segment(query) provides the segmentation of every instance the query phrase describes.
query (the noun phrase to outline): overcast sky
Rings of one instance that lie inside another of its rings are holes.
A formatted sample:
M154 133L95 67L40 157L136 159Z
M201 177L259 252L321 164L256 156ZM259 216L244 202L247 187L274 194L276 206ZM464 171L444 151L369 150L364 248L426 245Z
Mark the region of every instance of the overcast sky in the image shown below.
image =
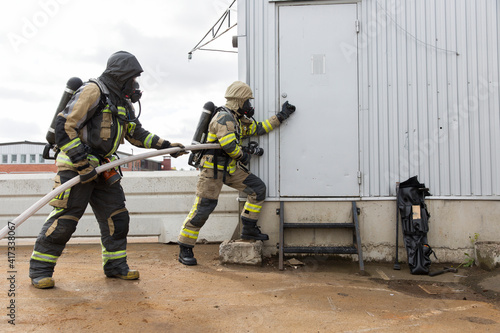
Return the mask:
M195 51L192 60L188 61L188 53L202 38L228 7L232 0L149 0L145 1L121 0L89 0L85 1L59 0L25 0L3 2L0 14L0 58L3 65L0 69L0 142L25 141L45 142L45 136L68 79L75 75L84 81L98 76L104 71L108 57L116 51L125 50L135 55L145 71L141 77L143 94L141 122L146 129L170 141L190 144L202 107L206 101L211 100L217 105L225 104L224 93L228 85L237 79L237 54L205 51ZM231 37L238 33L235 28L210 46L232 51ZM188 169L186 156L172 160L173 167ZM138 153L144 152L128 144L120 146L121 151ZM236 23L236 4L230 19Z

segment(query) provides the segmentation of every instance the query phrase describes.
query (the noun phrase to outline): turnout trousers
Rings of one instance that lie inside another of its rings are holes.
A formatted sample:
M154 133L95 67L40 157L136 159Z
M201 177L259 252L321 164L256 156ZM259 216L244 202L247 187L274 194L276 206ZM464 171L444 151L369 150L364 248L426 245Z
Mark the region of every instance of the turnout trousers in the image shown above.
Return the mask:
M238 167L233 174L226 173L223 178L223 171L218 171L217 178L214 179L214 169L203 168L200 173L197 185L196 196L195 201L190 212L184 222L178 238L179 243L190 247L194 246L198 238L200 229L203 227L209 216L217 206L218 200L223 184L247 194L247 200L241 214L242 223L257 223L265 199L266 191L266 186L260 178L253 174Z
M43 226L35 244L33 253L31 257L29 274L30 278L45 277L52 277L56 263L67 243L76 229L78 221L84 213L89 202L98 222L100 230L104 273L108 276L119 274L127 275L128 269L126 258L127 235L129 228L129 215L125 205L125 197L120 181L108 186L101 175L95 180L85 184L80 183L65 191L51 201L50 205L54 207ZM58 171L55 180L55 188L78 175L78 173L70 170Z

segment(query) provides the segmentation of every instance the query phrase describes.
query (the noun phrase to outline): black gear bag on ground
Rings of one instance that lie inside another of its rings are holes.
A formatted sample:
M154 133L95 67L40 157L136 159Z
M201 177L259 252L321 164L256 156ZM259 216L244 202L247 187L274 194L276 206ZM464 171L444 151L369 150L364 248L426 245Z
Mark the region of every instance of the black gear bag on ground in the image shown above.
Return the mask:
M430 216L424 201L425 196L431 195L425 185L419 182L415 175L404 182L400 183L397 195L397 202L400 213L405 247L407 252L409 266L411 274L425 275L429 273L431 262L430 255L434 253L428 244L427 233L429 230L429 220Z

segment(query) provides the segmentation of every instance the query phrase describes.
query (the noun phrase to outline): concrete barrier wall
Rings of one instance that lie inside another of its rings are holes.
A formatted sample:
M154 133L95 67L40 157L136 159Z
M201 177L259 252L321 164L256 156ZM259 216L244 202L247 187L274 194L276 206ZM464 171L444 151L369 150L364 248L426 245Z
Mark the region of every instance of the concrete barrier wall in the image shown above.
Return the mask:
M130 236L157 236L160 243L176 242L179 231L194 201L198 172L183 171L173 172L158 171L154 172L125 172L122 183L127 199L126 203L131 215ZM466 253L473 254L473 238L478 234L478 241L498 241L500 237L500 200L449 200L426 198L431 217L428 239L439 259L432 262L464 262ZM365 260L393 261L395 253L395 231L396 221L395 200L361 200L356 203L361 210L359 219ZM15 218L52 189L54 174L0 175L0 214L2 227L11 219ZM228 187L224 186L216 209L200 233L199 241L220 242L237 237L239 233L239 211L243 204L237 202L238 192ZM350 201L336 201L314 202L291 201L285 203L285 220L289 222L346 222L352 220ZM300 229L285 234L285 244L290 245L345 245L352 241L352 235L336 229L331 233L324 230L308 230ZM259 223L265 233L269 234L270 240L264 243L264 255L277 254L277 244L279 240L279 217L276 213L280 203L269 198L263 208ZM17 237L36 237L51 208L45 206L20 226L16 233ZM78 226L75 236L99 237L99 229L89 206ZM407 260L400 229L399 240L399 256L402 261Z
M160 242L176 242L181 227L194 202L198 172L190 171L167 172L163 171L152 171L150 172L124 172L124 177L121 182L126 196L126 206L130 213L131 221L129 235L134 236L157 236ZM0 216L3 221L2 226L19 215L47 193L52 190L54 174L0 175ZM238 225L238 192L224 185L217 207L200 233L199 240L206 240L212 242L222 241L231 238ZM51 210L50 206L46 205L19 227L16 232L16 237L36 237ZM74 236L96 237L100 235L98 225L89 206L79 223Z

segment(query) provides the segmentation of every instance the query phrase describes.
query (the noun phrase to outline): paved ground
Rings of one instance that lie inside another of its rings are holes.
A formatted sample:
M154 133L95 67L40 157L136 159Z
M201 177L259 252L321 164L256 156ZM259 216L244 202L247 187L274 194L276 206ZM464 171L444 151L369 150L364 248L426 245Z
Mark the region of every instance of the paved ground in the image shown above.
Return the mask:
M268 260L261 266L220 265L218 258L218 244L198 245L194 250L200 265L193 267L182 266L177 260L178 247L174 245L133 243L129 247L129 264L140 270L141 278L137 281L125 281L105 278L102 272L100 258L100 244L68 245L56 268L56 288L49 290L38 290L32 287L27 276L29 258L33 246L16 246L14 273L9 273L8 256L3 254L0 264L0 302L2 310L0 332L79 332L92 331L121 332L394 332L500 332L500 271L490 273L476 269L459 269L458 274L448 273L434 277L410 275L404 263L399 271L394 271L391 264L366 264L367 275L360 275L357 263L316 258L298 258L304 265L278 270L276 259ZM15 305L15 326L8 323L9 306L13 300ZM0 252L7 253L7 247L0 244ZM11 283L8 279L12 274L16 280ZM9 295L9 289L14 290L15 295Z

